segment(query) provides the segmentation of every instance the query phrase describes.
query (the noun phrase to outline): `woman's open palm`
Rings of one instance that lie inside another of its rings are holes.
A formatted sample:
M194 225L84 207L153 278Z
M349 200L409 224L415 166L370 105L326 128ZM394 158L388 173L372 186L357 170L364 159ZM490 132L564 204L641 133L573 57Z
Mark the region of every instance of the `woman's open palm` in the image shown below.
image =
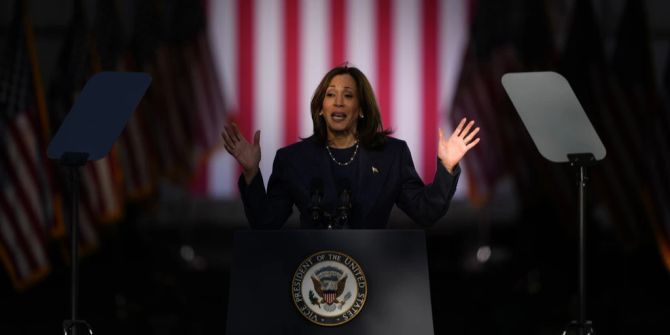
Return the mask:
M442 163L449 172L452 173L454 169L468 151L473 148L479 143L480 139L475 137L481 128L477 127L473 129L474 124L474 120L468 122L466 127L466 118L463 118L457 127L448 139L445 139L442 129L439 129L439 133L438 156Z
M261 158L260 141L260 130L256 131L253 139L253 143L249 142L240 132L236 124L232 123L233 124L224 126L224 130L221 134L224 141L224 148L237 160L244 170L245 175L250 173L253 174L258 171Z

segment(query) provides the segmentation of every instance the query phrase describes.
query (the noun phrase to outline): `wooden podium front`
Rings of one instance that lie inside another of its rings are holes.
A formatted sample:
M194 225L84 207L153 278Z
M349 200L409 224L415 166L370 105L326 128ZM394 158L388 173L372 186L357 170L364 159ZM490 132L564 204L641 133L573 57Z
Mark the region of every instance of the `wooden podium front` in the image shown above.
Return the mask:
M425 236L422 230L280 230L276 231L240 231L235 234L234 241L226 334L303 334L434 335L433 327Z

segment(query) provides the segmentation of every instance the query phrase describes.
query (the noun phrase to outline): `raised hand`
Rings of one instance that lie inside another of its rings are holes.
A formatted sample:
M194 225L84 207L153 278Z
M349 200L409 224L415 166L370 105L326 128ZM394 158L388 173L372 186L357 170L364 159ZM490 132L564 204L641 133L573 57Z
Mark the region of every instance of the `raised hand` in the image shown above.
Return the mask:
M472 120L466 124L466 118L463 118L457 127L448 139L445 139L442 129L439 130L438 157L446 169L452 174L456 166L468 151L476 146L479 142L481 138L474 138L481 128L477 127L473 129L474 124L474 120Z
M221 134L224 141L224 147L238 162L242 167L246 182L248 185L259 170L259 163L261 159L260 140L260 130L256 131L253 139L253 143L250 143L240 132L238 127L234 122L233 124L224 126L224 130Z

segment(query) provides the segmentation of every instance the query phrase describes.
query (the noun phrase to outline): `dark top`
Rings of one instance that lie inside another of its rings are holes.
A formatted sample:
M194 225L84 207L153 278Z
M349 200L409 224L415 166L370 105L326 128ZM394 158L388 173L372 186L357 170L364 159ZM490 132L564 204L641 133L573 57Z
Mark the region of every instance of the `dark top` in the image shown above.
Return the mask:
M436 172L433 183L425 185L416 172L409 149L404 141L389 137L385 144L373 150L366 149L360 146L356 159L346 168L352 168L349 173L340 171L335 173L352 176L349 181L352 192L352 208L349 223L349 227L370 229L386 227L394 203L417 223L424 226L430 226L445 215L455 191L461 168L456 168L453 175L448 172L438 160ZM313 136L278 150L273 165L273 170L269 180L267 192L264 187L262 173L258 173L248 186L241 175L238 183L246 214L252 228L278 229L283 226L292 211L293 204L300 210L300 224L302 228L319 228L312 220L313 193L316 185L322 190L323 196L321 207L328 211L335 210L340 203L342 184L335 176L333 169L334 164L324 145L318 143Z
M331 169L336 186L342 187L350 181L355 180L359 162L358 155L360 152L356 153L356 147L352 146L353 147L342 149L329 148L336 162L345 163L349 161L355 153L357 154L348 165L340 165L331 159L330 162Z

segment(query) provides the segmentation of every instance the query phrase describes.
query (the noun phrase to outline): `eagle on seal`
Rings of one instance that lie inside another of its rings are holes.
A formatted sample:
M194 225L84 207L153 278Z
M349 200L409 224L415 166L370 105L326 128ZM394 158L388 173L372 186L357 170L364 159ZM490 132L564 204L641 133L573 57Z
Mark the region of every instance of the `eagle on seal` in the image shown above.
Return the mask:
M345 275L336 281L328 280L323 281L313 276L310 277L312 281L316 292L321 299L310 299L313 304L319 305L324 303L330 305L337 303L339 304L344 302L339 301L338 298L344 292L347 276Z

